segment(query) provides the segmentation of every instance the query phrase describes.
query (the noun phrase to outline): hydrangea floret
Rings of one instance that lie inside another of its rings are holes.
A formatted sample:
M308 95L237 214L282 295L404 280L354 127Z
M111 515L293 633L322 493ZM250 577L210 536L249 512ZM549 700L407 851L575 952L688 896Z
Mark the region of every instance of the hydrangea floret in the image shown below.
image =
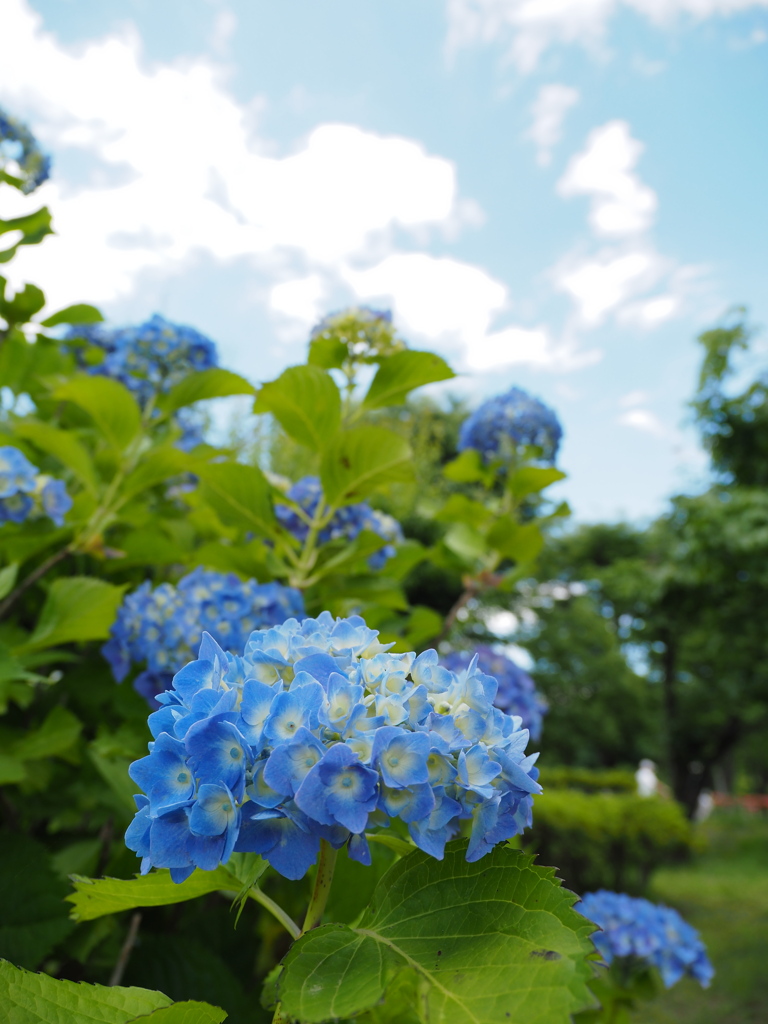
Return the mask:
M518 387L512 387L507 393L493 397L481 404L461 425L457 450L476 449L487 463L499 458L508 459L521 447L534 446L541 450L541 460L554 465L562 435L562 428L553 410Z
M65 516L73 504L63 481L41 473L20 450L12 446L0 446L0 526L7 522L20 523L32 518L49 517L57 527L63 525Z
M364 501L339 508L328 523L319 532L316 539L322 544L338 539L353 540L364 530L375 533L388 543L369 557L368 564L373 570L379 570L396 551L395 545L404 540L401 526L393 517L373 508ZM298 540L303 543L306 539L310 528L307 520L314 517L323 494L321 482L317 477L307 476L291 486L286 495L305 512L307 518L302 518L294 509L286 505L278 504L275 509L278 520Z
M0 108L0 170L7 170L21 180L20 190L25 194L30 194L50 177L51 158L41 151L34 137L24 123L10 115Z
M298 880L318 858L321 838L363 863L371 863L367 834L391 827L409 835L416 847L441 860L447 840L458 832L462 821L470 822L467 860L475 861L531 824L533 794L540 792L534 755L524 754L529 735L519 719L493 706L497 682L479 670L476 659L458 673L439 665L437 652L395 654L359 616L336 620L325 611L318 618L290 619L278 626L253 632L239 656L225 651L206 634L197 659L177 672L170 690L159 697L162 707L148 718L153 738L149 755L134 763L128 772L144 793L136 797L138 809L125 843L141 857L143 873L153 866L170 868L174 881L181 882L197 867L208 869L226 861L232 851L260 853L283 876Z
M481 671L497 679L498 687L494 705L509 714L521 717L524 728L528 729L532 739L537 742L541 736L543 716L549 707L536 688L536 684L529 674L506 655L495 650L490 645L480 644L474 648L474 654L467 651L453 651L446 654L443 659L446 667L454 671L465 670L475 653Z
M209 632L223 648L230 651L241 651L250 633L255 629L280 623L288 617L304 615L303 598L298 590L274 582L260 585L253 580L243 581L237 576L198 568L181 578L176 585L165 583L153 588L148 581L124 598L112 627L110 640L101 648L116 680L122 683L134 664L145 666L133 683L134 687L156 707L155 696L171 686L174 673L191 660L204 632Z
M667 989L687 974L707 988L715 972L698 933L675 909L643 899L606 890L599 890L583 895L581 903L575 907L582 915L599 926L603 930L592 935L592 940L608 966L616 959L657 968Z

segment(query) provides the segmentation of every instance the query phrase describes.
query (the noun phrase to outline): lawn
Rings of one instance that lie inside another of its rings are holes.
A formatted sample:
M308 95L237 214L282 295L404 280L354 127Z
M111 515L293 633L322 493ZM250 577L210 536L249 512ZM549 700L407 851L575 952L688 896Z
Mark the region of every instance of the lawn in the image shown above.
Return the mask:
M650 898L673 906L700 931L717 973L710 989L704 990L687 978L652 1004L647 1004L632 1017L639 1024L765 1024L768 1020L768 986L765 981L768 950L768 817L749 816L742 812L719 812L701 829L707 848L690 864L660 870L654 875Z

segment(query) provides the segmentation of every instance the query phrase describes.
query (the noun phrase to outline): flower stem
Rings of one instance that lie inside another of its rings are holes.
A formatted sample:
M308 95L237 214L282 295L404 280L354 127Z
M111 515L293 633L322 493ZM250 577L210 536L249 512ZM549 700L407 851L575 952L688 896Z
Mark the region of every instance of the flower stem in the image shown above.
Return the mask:
M3 618L15 603L26 591L46 574L50 569L72 553L72 549L69 545L56 552L34 570L0 603L0 618Z
M327 902L330 891L338 851L332 848L327 841L322 838L320 848L316 879L300 936L305 934L320 924ZM288 1024L289 1020L284 1014L280 1003L278 1003L274 1012L272 1024Z
M321 840L316 879L313 891L307 911L302 930L302 935L317 927L321 922L330 892L338 850L333 849L325 839Z
M255 884L248 890L248 895L270 912L283 926L289 933L293 940L299 939L301 931L293 920L282 907L274 901Z

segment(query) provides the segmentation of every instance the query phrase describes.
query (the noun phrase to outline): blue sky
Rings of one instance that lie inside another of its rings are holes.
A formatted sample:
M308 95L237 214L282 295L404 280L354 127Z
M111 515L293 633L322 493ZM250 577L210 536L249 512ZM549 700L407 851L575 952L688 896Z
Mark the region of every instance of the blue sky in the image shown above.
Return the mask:
M137 322L155 311L203 330L218 342L224 364L262 381L302 358L308 329L318 316L355 301L390 306L410 343L442 352L463 375L450 386L475 400L516 383L553 405L565 426L563 491L580 519L650 516L661 511L667 495L703 485L705 464L685 412L699 363L695 336L735 303L745 303L758 323L767 322L768 0L294 0L280 4L258 0L5 0L0 15L0 103L26 119L55 158L55 177L35 195L52 206L58 235L13 264L14 279L40 282L54 305L93 300L117 322Z

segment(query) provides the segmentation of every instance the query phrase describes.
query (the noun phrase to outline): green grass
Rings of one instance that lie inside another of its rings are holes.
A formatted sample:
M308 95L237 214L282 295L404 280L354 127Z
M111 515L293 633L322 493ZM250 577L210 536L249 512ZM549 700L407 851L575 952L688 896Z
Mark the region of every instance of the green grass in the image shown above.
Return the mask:
M766 982L766 961L768 957L768 819L749 816L740 812L719 812L701 829L708 846L692 863L660 870L653 877L649 898L674 906L701 934L717 973L710 988L704 991L693 981L686 978L655 1001L638 1009L632 1019L639 1024L766 1024L768 1020L768 986Z

